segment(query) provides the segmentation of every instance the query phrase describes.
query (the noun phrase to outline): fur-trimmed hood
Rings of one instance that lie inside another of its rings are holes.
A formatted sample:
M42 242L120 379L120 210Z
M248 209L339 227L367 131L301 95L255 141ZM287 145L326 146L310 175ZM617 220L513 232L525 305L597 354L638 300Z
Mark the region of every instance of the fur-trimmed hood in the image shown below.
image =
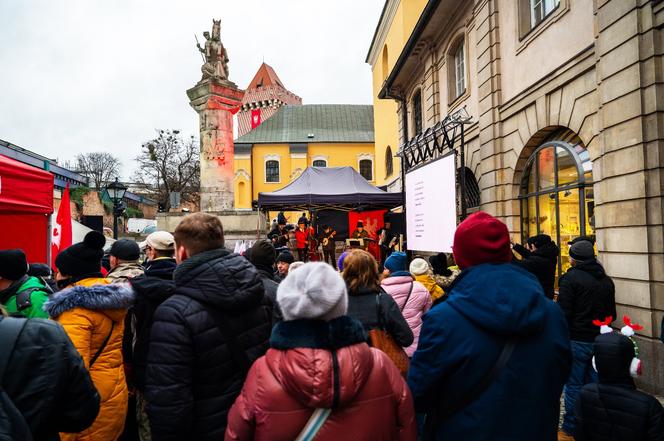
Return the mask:
M111 310L123 310L122 315L127 308L133 305L135 294L133 290L128 286L124 284L113 284L101 285L89 286L76 286L61 291L53 295L50 300L45 303L44 308L51 318L56 318L63 313L74 308L81 308L107 312Z

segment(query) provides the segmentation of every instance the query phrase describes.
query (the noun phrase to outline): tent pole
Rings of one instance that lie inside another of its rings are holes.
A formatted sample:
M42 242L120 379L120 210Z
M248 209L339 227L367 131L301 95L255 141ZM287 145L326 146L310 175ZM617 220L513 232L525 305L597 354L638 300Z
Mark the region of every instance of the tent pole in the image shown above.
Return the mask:
M52 266L52 213L47 215L48 217L47 225L46 258L46 262L50 269Z

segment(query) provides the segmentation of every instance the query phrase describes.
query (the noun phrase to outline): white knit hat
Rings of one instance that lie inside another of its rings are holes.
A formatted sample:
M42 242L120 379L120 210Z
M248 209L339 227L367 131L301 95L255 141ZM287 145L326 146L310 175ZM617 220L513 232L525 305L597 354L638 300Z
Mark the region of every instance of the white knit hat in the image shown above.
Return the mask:
M311 262L299 267L297 271L289 272L288 276L280 283L277 292L277 300L285 321L300 319L320 319L328 321L346 314L348 303L347 289L342 277L328 264L320 262Z
M409 270L411 274L416 275L422 275L427 273L429 269L429 264L424 259L420 258L415 258L410 264Z

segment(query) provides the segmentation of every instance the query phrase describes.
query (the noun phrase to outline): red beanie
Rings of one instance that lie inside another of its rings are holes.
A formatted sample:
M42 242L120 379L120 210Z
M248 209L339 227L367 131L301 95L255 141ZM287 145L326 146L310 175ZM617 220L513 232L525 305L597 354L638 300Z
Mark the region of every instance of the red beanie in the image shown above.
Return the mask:
M485 263L509 263L512 259L509 233L506 225L495 217L480 211L469 216L457 227L454 238L453 252L456 263L462 269Z

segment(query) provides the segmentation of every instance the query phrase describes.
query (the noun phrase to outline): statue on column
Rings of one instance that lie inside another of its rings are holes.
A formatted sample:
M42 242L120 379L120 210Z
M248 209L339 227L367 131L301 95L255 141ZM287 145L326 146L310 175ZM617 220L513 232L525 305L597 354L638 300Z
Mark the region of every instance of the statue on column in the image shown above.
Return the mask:
M220 39L220 20L213 20L212 35L208 32L204 32L204 36L206 40L203 48L197 41L197 47L204 57L204 63L201 69L203 74L202 80L211 79L224 80L228 80L229 73L228 68L228 55Z

